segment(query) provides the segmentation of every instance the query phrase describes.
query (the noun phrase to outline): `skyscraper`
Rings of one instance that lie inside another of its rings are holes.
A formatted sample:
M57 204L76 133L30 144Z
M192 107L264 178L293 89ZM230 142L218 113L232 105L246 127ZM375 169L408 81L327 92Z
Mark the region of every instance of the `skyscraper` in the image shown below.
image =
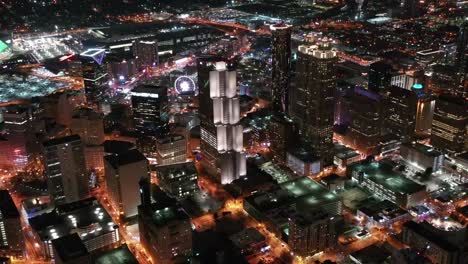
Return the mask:
M246 174L245 155L243 152L243 127L239 124L240 118L239 98L237 96L237 89L236 72L232 70L232 65L228 64L213 57L206 57L200 59L198 63L198 74L200 90L199 101L200 99L200 125L201 139L200 146L202 157L203 166L215 177L215 179L223 184L227 184L240 177Z
M53 203L58 204L72 202L85 198L88 193L88 179L86 175L86 166L83 145L79 135L72 135L64 137L52 139L43 143L44 153L44 162L49 194Z
M101 145L104 141L104 131L103 118L102 114L96 112L89 108L81 108L75 111L72 117L70 129L71 129L72 133L79 135L85 145Z
M153 67L157 65L159 61L158 56L158 45L157 41L150 41L136 40L133 44L132 49L133 47L133 54L136 60L137 66L140 69L144 68Z
M337 61L337 52L331 46L330 39L325 38L318 39L316 43L309 43L298 47L298 57L296 71L296 85L292 94L291 116L298 125L303 138L310 144L326 163L331 162L333 154L333 140L334 109L335 107L334 100L336 88L336 82L335 65Z
M156 144L157 138L164 136L168 131L168 120L169 118L167 110L168 106L167 91L166 87L150 85L140 85L132 90L131 95L132 108L134 120L135 129L138 134L137 145L138 149L151 161L156 161Z
M286 113L288 110L288 95L290 76L291 52L291 36L292 26L282 23L269 26L272 33L272 103L274 111Z
M468 105L464 99L447 95L441 95L436 101L433 119L432 123L431 140L432 145L446 153L460 153L468 149L468 132L467 128L468 124Z
M367 154L371 154L378 144L381 137L381 131L383 119L382 106L382 100L380 95L374 92L365 90L361 88L356 87L350 96L345 97L344 102L349 113L351 121L349 126L349 130L346 136L346 142L352 146Z
M369 68L368 78L369 78L368 86L369 90L376 92L378 92L382 91L390 86L391 82L392 73L392 69L391 65L381 61L373 63L372 63Z
M137 207L139 204L139 182L142 178L146 178L149 176L148 169L148 161L136 148L123 153L109 155L104 158L106 184L110 202L112 203L114 209L118 210L121 215L125 218L131 217L137 215Z
M386 133L395 135L397 139L403 142L408 142L414 139L415 134L416 120L418 96L416 92L412 90L409 90L395 86L391 86L386 95L385 121L383 127Z
M239 98L237 96L237 89L236 72L228 69L228 63L221 61L217 61L207 58L199 61L200 108L201 132L201 147L203 163L221 184L227 184L240 177L246 175L245 155L243 152L243 127L239 124L240 118Z

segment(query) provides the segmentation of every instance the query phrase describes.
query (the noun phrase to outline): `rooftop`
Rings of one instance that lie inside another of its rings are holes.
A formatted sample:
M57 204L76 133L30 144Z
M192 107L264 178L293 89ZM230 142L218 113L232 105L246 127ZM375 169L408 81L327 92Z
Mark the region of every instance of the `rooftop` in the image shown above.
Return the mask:
M408 147L408 148L412 148L423 154L427 156L434 157L438 157L444 154L442 154L442 153L429 146L423 144L417 143L405 143L401 145Z
M13 101L17 100L28 99L35 97L44 96L54 92L57 90L67 88L70 86L68 83L57 81L50 79L41 78L36 76L31 75L15 74L0 74L0 103L4 103Z
M153 223L158 226L163 226L175 221L181 221L188 220L190 219L186 212L182 209L176 206L172 206L164 207L154 202L151 206Z
M20 216L20 215L10 195L8 190L0 190L0 211L2 215L3 218L16 218Z
M145 161L147 160L145 156L139 151L136 149L131 149L131 150L121 153L117 154L113 154L105 156L104 159L115 168L129 164L138 162Z
M64 262L68 261L84 256L88 255L89 253L87 249L80 238L78 234L74 233L69 235L68 235L52 240L52 244L61 260Z
M97 264L138 264L138 262L126 245L123 245L119 247L111 250L110 250L98 257L97 258L94 263Z
M67 204L57 206L55 210L49 213L42 214L32 218L29 221L31 226L38 234L41 240L45 241L59 238L70 234L77 231L82 240L86 240L94 238L106 233L114 231L116 227L108 213L94 197Z
M403 176L392 170L394 168L387 168L386 163L380 162L368 162L365 161L350 165L350 170L364 173L364 177L368 178L373 181L396 193L412 194L420 191L425 190L425 186L417 183Z
M377 223L381 220L390 220L396 218L400 216L408 213L407 211L399 207L393 203L387 200L383 200L385 201L380 201L376 203L370 203L372 204L367 203L357 209L369 217L373 218Z
M316 207L323 206L338 201L338 197L334 194L330 192L319 183L307 177L301 177L296 179L285 182L279 185L276 189L266 192L258 192L246 198L246 201L253 206L257 208L257 210L265 212L276 209L280 207L295 204L301 205L310 209Z
M176 134L171 134L169 135L164 137L157 140L158 144L165 144L174 142L178 141L183 140L186 138L182 135Z
M229 237L231 241L233 241L234 245L238 247L239 249L243 249L248 247L252 244L259 243L263 241L265 241L265 237L256 229L252 227L251 227L244 230Z
M44 142L43 145L44 147L48 147L68 143L75 141L80 141L81 139L79 135L71 135L69 136L68 136L57 138L52 139Z
M429 241L448 251L455 251L464 245L464 241L466 229L453 231L447 231L441 230L433 226L427 222L418 223L411 221L404 224L404 228L406 228L416 233L425 238Z
M351 254L351 257L358 260L360 263L373 264L378 264L383 263L392 255L389 251L382 247L379 247L375 245L370 246L355 252Z

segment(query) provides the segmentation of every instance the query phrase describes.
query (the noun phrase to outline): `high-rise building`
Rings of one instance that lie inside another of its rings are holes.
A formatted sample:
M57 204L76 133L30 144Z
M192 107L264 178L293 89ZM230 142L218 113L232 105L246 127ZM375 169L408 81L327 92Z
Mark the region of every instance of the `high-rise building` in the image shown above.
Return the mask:
M158 45L157 41L149 41L137 40L135 41L134 41L132 46L133 52L133 54L136 60L137 66L139 69L157 66L159 62L158 53Z
M381 61L373 63L372 63L369 68L368 77L369 78L368 85L369 90L376 92L379 92L384 90L390 86L391 82L392 73L392 69L391 65Z
M167 88L165 87L152 85L140 85L132 90L131 95L132 107L135 129L139 136L137 141L137 145L140 151L151 161L156 161L156 139L163 136L168 132L168 109Z
M337 244L337 238L338 234L337 227L337 223L341 218L329 214L320 210L312 214L299 214L291 218L289 222L289 231L288 244L293 252L298 255L304 257L311 256L326 249L333 247Z
M291 58L291 36L292 26L282 23L269 26L272 33L272 103L274 111L285 113L288 111L290 74Z
M33 139L33 135L31 132L32 118L29 107L25 106L14 105L12 106L7 106L3 112L4 127L6 132L4 144L9 150L8 155L4 155L4 160L1 164L8 166L13 166L17 169L22 169L27 165L30 155L30 147Z
M300 132L302 135L326 163L331 163L333 155L333 132L336 83L335 65L337 61L337 52L332 48L330 39L325 38L316 40L317 42L299 46L298 51L298 59L296 65L296 85L292 94L291 118L298 123Z
M160 187L164 191L170 196L177 199L181 199L191 195L198 190L198 174L193 162L185 162L176 164L156 167L156 172Z
M199 85L199 112L201 136L200 145L201 155L203 158L201 162L205 170L211 175L216 175L219 173L219 169L217 165L219 157L219 154L216 147L216 136L217 130L213 121L214 120L213 113L213 100L210 96L210 72L215 69L215 63L218 61L222 61L222 59L215 56L205 56L197 58L198 87Z
M180 260L186 260L190 255L192 251L192 225L189 217L183 209L177 206L175 202L168 199L158 199L155 203L149 204L143 202L138 208L138 224L140 235L140 241L142 246L147 249L152 259L158 263L166 264L175 263L184 263Z
M109 197L109 199L115 209L117 209L122 217L127 218L135 216L138 213L137 208L139 204L139 182L141 178L149 177L148 166L149 166L148 161L137 149L132 149L126 152L117 154L112 154L104 157L105 174L107 190Z
M344 104L349 113L350 119L349 129L345 138L346 143L358 149L362 152L368 154L373 153L377 146L381 137L381 132L383 119L382 106L382 100L380 95L374 92L362 89L363 88L355 88L349 96L344 97Z
M468 149L468 103L462 98L446 95L442 95L436 100L431 133L431 144L438 149L445 153L455 154L456 153L462 153Z
M7 249L8 253L15 255L22 255L23 250L25 246L24 241L23 233L21 231L21 217L19 212L14 203L12 198L7 190L0 190L0 247Z
M243 152L243 126L239 124L240 118L239 98L237 96L237 89L236 72L229 69L227 63L210 59L201 59L199 63L200 106L201 138L201 147L203 162L204 165L215 179L223 184L227 184L240 177L246 174L245 154Z
M83 144L79 136L77 135L72 135L50 140L43 143L43 151L45 170L49 194L53 202L57 204L76 201L85 198L89 191L88 184L88 179L86 171L86 167Z
M101 145L104 141L104 131L103 118L102 114L96 112L90 108L81 108L76 110L72 118L70 128L73 134L79 135L84 145Z
M161 135L165 133L167 129L168 114L167 111L168 104L167 93L167 87L151 85L140 85L132 90L131 94L132 110L133 112L135 129L141 134L154 134Z
M413 140L415 135L417 108L418 96L416 92L395 86L390 86L386 95L385 119L383 127L385 131L385 133L394 135L399 140L402 142L408 142Z
M156 157L158 165L167 165L184 162L187 160L187 141L183 135L175 134L170 134L162 138L157 139L156 144L157 157Z
M243 152L243 126L239 124L240 118L239 98L237 96L237 89L236 72L228 70L225 62L217 62L215 66L215 70L210 72L210 96L213 101L213 122L216 128L216 140L215 145L220 157L219 167L221 168L220 181L223 184L227 184L246 174L245 154Z
M293 121L282 114L274 114L270 121L269 126L269 134L270 150L273 159L277 162L282 163L286 163L286 155L287 149L293 142Z

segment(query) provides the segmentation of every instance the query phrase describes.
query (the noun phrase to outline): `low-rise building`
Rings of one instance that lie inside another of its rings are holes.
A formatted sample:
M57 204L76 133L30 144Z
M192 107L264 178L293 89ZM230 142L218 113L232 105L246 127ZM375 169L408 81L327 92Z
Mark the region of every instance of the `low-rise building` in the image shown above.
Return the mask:
M403 158L406 161L420 169L424 170L431 167L433 172L437 171L443 166L444 160L444 155L440 152L429 146L418 143L405 143L400 146L400 154Z
M379 162L364 161L351 165L348 169L348 173L350 173L353 181L355 181L381 199L385 199L395 203L400 206L407 208L418 204L424 200L427 196L426 187L415 182L394 171L395 165L389 161L384 160Z
M448 231L439 229L427 222L418 223L411 221L403 224L402 242L418 250L427 257L434 263L445 264L457 264L466 263L466 253L468 249L468 244L466 243L467 233L466 228L459 230Z
M265 237L256 229L251 227L244 230L240 232L230 236L229 238L233 243L240 251L242 255L247 256L258 254L265 250L267 246Z
M366 204L358 208L357 215L358 217L362 217L369 229L372 228L390 228L393 224L398 222L401 223L406 222L411 220L412 218L411 214L407 211L399 207L393 203L387 200L376 203Z
M168 195L177 199L181 199L191 195L198 190L198 175L197 171L193 162L186 162L170 165L160 166L156 167L156 171L157 177L159 181L159 185Z
M44 257L49 258L54 258L54 252L52 244L53 240L76 233L80 238L84 244L87 250L91 253L96 250L118 244L120 241L120 236L118 231L118 227L112 220L109 214L95 198L93 197L86 199L66 204L58 205L52 212L43 214L30 219L29 222L32 228L41 242L40 246L42 247Z

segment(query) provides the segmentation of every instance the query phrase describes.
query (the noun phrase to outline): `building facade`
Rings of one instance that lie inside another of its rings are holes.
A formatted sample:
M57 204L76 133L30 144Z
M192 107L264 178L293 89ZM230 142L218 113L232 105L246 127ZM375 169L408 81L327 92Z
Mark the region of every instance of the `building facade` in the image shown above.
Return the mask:
M445 95L441 95L436 101L432 124L431 139L431 144L436 148L446 153L452 154L465 152L468 148L468 105L464 99Z
M331 46L331 42L327 38L317 40L317 42L299 46L296 73L296 86L292 94L291 118L298 123L302 137L306 139L311 147L327 162L331 162L333 157L333 132L336 83L335 65L337 61L337 53Z
M139 181L143 178L149 177L148 167L149 165L148 161L136 148L123 153L108 155L104 157L104 162L106 183L109 199L114 209L118 210L120 214L123 218L128 218L134 216L138 213L136 208L139 204Z
M290 74L291 60L291 38L292 26L282 23L269 26L272 33L272 103L274 111L285 113L288 111Z
M64 137L52 139L43 143L43 151L45 171L49 193L53 202L57 204L76 201L85 197L89 191L83 143L78 135L72 135Z

